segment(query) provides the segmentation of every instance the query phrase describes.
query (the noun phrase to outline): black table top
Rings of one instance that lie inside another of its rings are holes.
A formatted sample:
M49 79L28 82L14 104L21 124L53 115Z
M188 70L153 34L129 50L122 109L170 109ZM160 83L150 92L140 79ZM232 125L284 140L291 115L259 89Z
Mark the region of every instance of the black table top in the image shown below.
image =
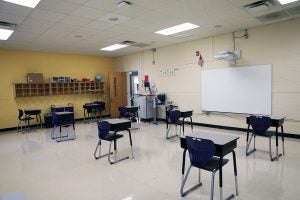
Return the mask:
M240 138L237 136L228 135L222 134L213 133L198 131L187 135L187 136L199 138L203 139L207 139L212 141L217 145L221 145L221 146L238 139Z
M268 116L271 118L272 122L271 126L274 127L279 127L283 125L284 123L285 117L272 116ZM250 119L249 117L251 116L247 116L246 119L246 123L249 124L250 124Z
M213 141L216 147L215 157L216 156L222 157L233 151L237 146L237 139L239 139L239 137L235 136L220 134L205 132L199 131L189 134L188 136L204 139L207 139ZM180 138L181 148L186 149L187 149L186 139L183 137Z
M114 119L106 119L102 121L108 121L106 122L110 123L111 127L111 131L115 131L115 132L127 130L128 130L128 132L131 127L131 121L130 121L126 119L112 118Z
M130 112L137 112L139 109L139 107L137 106L126 106L127 111Z
M41 114L41 109L24 109L24 113L28 115L36 115Z

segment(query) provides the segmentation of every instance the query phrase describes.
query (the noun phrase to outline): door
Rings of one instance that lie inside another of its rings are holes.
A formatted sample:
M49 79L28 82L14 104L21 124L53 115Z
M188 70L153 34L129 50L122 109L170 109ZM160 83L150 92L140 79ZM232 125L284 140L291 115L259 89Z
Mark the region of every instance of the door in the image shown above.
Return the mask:
M114 118L119 117L119 106L123 105L127 105L127 89L126 84L127 86L126 77L126 73L124 72L112 72L114 73L109 73L109 77L110 93L111 117Z

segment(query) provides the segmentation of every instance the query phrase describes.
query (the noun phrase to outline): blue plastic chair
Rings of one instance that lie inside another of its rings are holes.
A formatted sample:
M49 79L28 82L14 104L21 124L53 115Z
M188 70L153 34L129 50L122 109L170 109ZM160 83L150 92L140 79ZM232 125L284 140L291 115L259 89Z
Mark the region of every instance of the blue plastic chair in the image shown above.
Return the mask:
M178 110L170 110L169 112L169 116L168 118L169 122L169 126L167 127L166 134L166 139L168 139L178 136L177 133L177 127L179 124L180 128L180 134L181 132L181 127L183 123L180 119L181 117L181 112ZM176 133L174 135L170 136L169 135L171 128L172 125L175 125L175 129Z
M130 119L130 116L128 112L127 113L127 108L124 106L120 106L119 109L119 117L122 118L126 118Z
M277 157L272 157L271 139L275 132L271 131L269 131L267 130L271 127L272 121L273 120L269 117L265 116L250 116L249 119L250 124L252 128L252 133L249 140L249 130L247 133L246 154L247 156L251 154L256 151L255 144L256 135L257 136L264 136L269 138L269 154L271 161L273 161L277 159ZM252 140L253 139L254 146L252 150L250 150L250 147Z
M211 187L211 191L210 198L212 200L213 199L214 189L214 181L215 173L218 171L220 158L214 156L216 149L215 145L211 140L201 139L193 137L186 136L186 140L187 148L189 153L190 161L190 165L183 179L180 192L182 196L185 196L186 194L202 185L201 181L200 170L201 169L208 171L212 173ZM184 192L184 186L187 180L191 167L195 167L199 169L199 183L188 190ZM222 166L223 166L228 163L229 159L223 159L222 162Z
M108 156L108 160L110 164L114 164L118 162L129 158L129 156L122 158L117 160L116 157L117 144L117 140L123 137L123 135L118 134L115 132L110 131L111 129L109 122L105 121L97 121L98 129L98 136L99 140L98 142L94 153L94 157L95 159L99 159L103 157ZM109 150L107 154L101 155L101 142L102 140L110 142L109 143ZM111 145L113 141L114 143L114 153L115 157L114 161L112 160L111 159L111 154L113 154L113 152L111 150ZM99 150L98 156L97 154L98 148Z

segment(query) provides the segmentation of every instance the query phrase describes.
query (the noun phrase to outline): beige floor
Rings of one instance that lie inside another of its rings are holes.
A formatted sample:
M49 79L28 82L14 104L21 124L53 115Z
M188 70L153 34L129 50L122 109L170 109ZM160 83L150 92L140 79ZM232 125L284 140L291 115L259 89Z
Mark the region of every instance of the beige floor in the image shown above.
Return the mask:
M132 131L135 158L123 161L115 165L110 165L106 158L95 160L93 154L97 141L97 129L95 123L88 124L76 123L77 140L58 143L50 138L50 129L41 129L37 131L24 134L9 132L0 136L0 199L53 200L83 200L100 200L140 200L209 199L210 183L210 173L202 172L203 187L183 198L179 194L181 174L182 149L180 149L178 137L170 140L165 140L165 124L156 125L143 122L140 130ZM282 199L287 200L300 199L300 150L299 146L300 140L287 139L285 145L287 154L277 162L270 162L267 151L269 141L265 138L257 138L257 152L249 157L245 157L245 133L196 127L193 131L202 130L240 136L236 151L237 157L239 188L240 195L236 199L256 199L271 200ZM224 197L234 192L234 184L232 160L224 168ZM118 141L119 156L125 155L130 153L128 137L125 133L125 137ZM197 170L193 169L187 185L191 185L197 181ZM219 199L218 176L216 176L215 199ZM106 150L108 146L106 142L101 150ZM187 127L186 133L191 130ZM231 155L226 157L231 159Z

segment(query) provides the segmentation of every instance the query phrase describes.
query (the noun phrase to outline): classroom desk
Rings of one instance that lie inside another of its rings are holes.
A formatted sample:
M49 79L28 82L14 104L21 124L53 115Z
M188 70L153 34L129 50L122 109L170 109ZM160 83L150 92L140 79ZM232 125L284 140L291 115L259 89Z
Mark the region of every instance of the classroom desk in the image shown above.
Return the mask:
M222 163L223 157L232 152L234 168L234 172L236 180L236 184L237 182L237 176L236 157L234 149L237 147L237 141L240 137L235 136L212 133L202 132L198 131L200 132L195 132L189 135L189 136L203 139L207 139L213 141L216 147L216 151L214 155L218 157L220 157L219 166L219 180L220 194L220 198L221 200L223 196L222 191L223 184L222 169ZM184 176L185 170L185 160L187 148L186 140L183 136L180 139L181 149L182 147L184 149L183 153L182 168L182 177ZM197 184L196 186L184 192L181 189L181 195L184 196L195 189L201 186L201 184ZM235 194L231 194L230 196L225 199L228 199L233 198ZM238 191L236 191L236 194L238 194Z
M140 106L126 106L127 111L129 114L130 119L132 122L136 121L138 125L140 123L139 114L138 115L139 107Z
M115 133L123 131L127 131L129 133L129 137L130 141L131 151L132 159L134 158L132 144L132 140L130 128L131 128L131 121L126 119L112 118L114 119L106 119L102 121L107 121L110 125L110 131L114 131ZM114 150L118 149L117 148L116 146L116 142L114 142ZM121 160L127 159L130 157L128 156ZM115 164L113 162L109 161L111 164Z
M89 113L94 113L94 118L96 119L97 116L96 115L97 111L101 112L100 113L100 119L102 116L102 111L106 110L105 109L105 106L104 109L102 104L94 103L88 103L83 105L84 113L84 120L86 123L86 118L90 119Z
M57 142L72 140L76 139L75 131L75 127L74 112L55 112L55 113L57 116L57 121L55 126L54 124L53 131L51 137L52 139L56 139ZM61 132L61 128L69 125L72 124L74 133L74 137L70 137L67 135L62 135ZM54 133L55 129L58 125L60 129L59 130L60 133L59 136L55 136Z
M41 113L41 109L25 109L24 112L27 117L33 116L34 115L36 116L36 120L37 124L40 123L40 127L42 127ZM29 126L29 119L28 121L28 128Z
M280 117L270 116L271 120L272 120L271 125L271 127L275 127L276 129L275 133L276 137L276 158L275 156L274 160L278 160L279 157L282 156L282 154L279 154L278 151L278 134L279 136L278 130L279 126L281 129L281 133L282 141L283 155L284 155L285 154L284 147L284 133L283 126L285 118L286 117ZM246 123L248 124L247 133L247 141L248 143L250 128L250 120L248 115L246 118Z
M184 130L185 118L190 118L191 128L193 131L193 125L192 120L193 110L180 110L181 114L181 116L183 123L183 136L184 134ZM169 122L169 110L166 110L166 127L168 130Z

